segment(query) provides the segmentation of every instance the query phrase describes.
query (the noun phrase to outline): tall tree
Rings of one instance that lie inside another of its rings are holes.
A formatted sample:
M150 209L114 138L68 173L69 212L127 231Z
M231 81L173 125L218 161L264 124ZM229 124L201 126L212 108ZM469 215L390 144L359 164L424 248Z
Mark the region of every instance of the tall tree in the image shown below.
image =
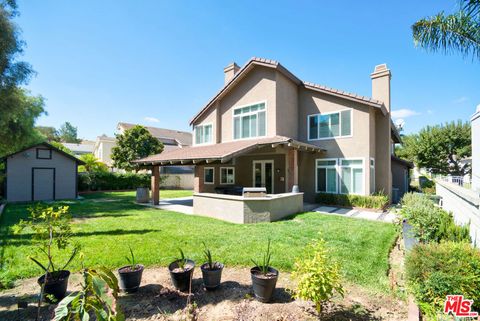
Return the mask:
M112 153L111 157L114 162L114 167L130 171L134 170L139 171L139 166L130 162L134 160L162 152L164 147L160 141L151 135L149 131L144 126L137 125L127 130L122 134L116 134L116 146L112 149Z
M415 45L434 52L441 51L445 53L458 52L465 57L471 56L475 59L480 60L480 0L460 0L460 7L458 11L451 14L447 14L441 12L432 17L424 18L416 22L412 27L414 41Z
M17 26L13 21L14 17L18 14L16 0L2 0L0 3L0 116L0 155L12 152L42 139L34 127L35 120L44 112L44 101L42 97L38 97L30 96L29 92L19 87L26 84L34 73L34 71L28 63L18 60L18 58L23 52L24 43L19 37L20 32Z
M459 122L451 122L444 125L430 126L425 127L417 134L410 135L403 137L403 146L399 147L396 151L397 156L413 161L418 167L425 168L435 174L462 176L468 174L471 170L470 164L464 159L471 156L471 128L469 123Z
M81 142L81 139L78 139L77 134L77 127L73 126L70 122L65 122L60 128L58 132L59 137L62 142L69 143L77 143L77 144Z
M58 131L54 128L56 127L44 126L37 126L36 129L40 134L46 138L49 142L58 141L60 140L58 133Z

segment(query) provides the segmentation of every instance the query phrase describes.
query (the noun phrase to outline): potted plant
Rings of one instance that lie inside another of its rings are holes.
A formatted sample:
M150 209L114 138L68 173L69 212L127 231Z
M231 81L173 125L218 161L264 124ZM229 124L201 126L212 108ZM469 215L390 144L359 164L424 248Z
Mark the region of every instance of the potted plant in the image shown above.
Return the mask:
M38 282L41 287L41 292L40 299L51 303L60 301L65 297L67 289L70 272L66 269L78 253L79 247L74 245L71 255L64 265L59 268L58 262L54 262L53 252L54 246L59 250L65 250L70 244L71 229L70 220L70 216L68 213L68 206L61 206L55 209L54 207L45 207L39 204L35 207L29 209L30 213L30 220L26 221L22 220L15 227L15 233L19 233L25 229L29 229L33 231L33 237L36 242L40 253L46 258L47 264L41 263L39 259L32 257L29 258L40 267L44 272L42 276L38 278Z
M253 290L255 296L259 301L264 302L269 302L275 289L279 273L278 271L270 266L271 256L270 244L270 240L268 240L268 244L266 252L263 257L262 261L257 263L253 258L252 261L255 265L251 270L251 275Z
M190 283L192 278L195 265L194 261L186 258L182 249L179 249L180 254L180 258L171 263L168 267L173 284L176 289L183 292L189 290Z
M129 245L130 257L126 257L129 264L118 269L120 280L120 289L128 293L136 292L140 286L142 275L145 266L136 263L135 258L133 251Z
M204 285L207 290L214 290L220 285L221 281L221 277L224 265L218 262L214 262L212 258L211 251L207 248L205 243L203 243L204 247L204 254L206 261L201 267Z

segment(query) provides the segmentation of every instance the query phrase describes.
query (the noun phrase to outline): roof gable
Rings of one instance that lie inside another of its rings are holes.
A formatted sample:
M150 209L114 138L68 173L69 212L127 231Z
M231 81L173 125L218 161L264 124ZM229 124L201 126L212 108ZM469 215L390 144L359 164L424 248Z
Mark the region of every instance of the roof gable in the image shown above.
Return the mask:
M253 57L239 70L231 80L227 82L221 90L191 119L190 124L191 125L197 120L209 109L213 106L216 101L220 99L235 86L250 72L255 69L255 67L261 66L276 69L294 83L307 89L342 98L364 104L373 107L379 108L385 116L386 112L386 109L383 102L367 97L358 95L340 90L308 82L302 81L277 61L261 58Z
M81 160L74 156L69 154L58 148L46 142L43 142L32 145L31 145L18 151L4 156L0 158L0 162L14 155L16 155L32 148L38 147L39 146L43 146L47 147L60 154L74 161L79 165L84 165L85 163Z

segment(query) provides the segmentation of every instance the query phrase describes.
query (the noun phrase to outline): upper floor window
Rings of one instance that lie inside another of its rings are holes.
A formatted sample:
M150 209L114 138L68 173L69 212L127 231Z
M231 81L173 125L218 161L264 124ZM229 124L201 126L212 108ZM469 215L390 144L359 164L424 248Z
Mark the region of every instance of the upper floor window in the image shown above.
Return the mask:
M351 130L352 124L351 110L345 110L337 112L323 114L309 115L308 118L308 140L326 139L336 137L340 137L351 136L352 128Z
M195 135L195 144L201 144L212 143L212 124L208 124L204 125L198 125L194 127Z
M266 135L266 116L265 103L259 103L257 104L243 107L235 108L233 113L234 131L234 139L240 139L264 136Z

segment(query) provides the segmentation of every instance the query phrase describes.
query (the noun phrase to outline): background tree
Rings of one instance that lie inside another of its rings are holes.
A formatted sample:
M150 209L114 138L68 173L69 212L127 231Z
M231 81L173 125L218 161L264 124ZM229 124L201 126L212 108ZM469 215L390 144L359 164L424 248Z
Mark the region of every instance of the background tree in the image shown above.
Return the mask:
M471 131L470 124L459 121L445 124L425 127L418 134L408 135L403 137L403 146L397 148L396 152L397 156L413 161L418 167L425 168L435 174L463 176L471 172L471 168L469 163L462 161L466 158L471 156Z
M56 127L44 126L38 126L37 125L36 130L50 142L55 141L59 141L60 139L58 132L55 128Z
M28 63L22 61L18 61L18 57L23 53L24 42L19 37L20 32L17 26L13 21L14 17L18 14L16 0L4 0L0 2L0 116L0 155L6 154L27 146L43 139L34 128L35 121L40 115L44 113L44 100L39 96L35 97L30 95L28 91L24 90L19 86L27 84L34 72Z
M137 125L127 130L122 134L116 134L116 138L117 142L115 147L113 148L111 157L114 162L114 167L130 171L134 170L139 171L139 166L131 163L131 161L151 155L161 153L163 150L163 144L158 139L154 138L146 128L139 125Z
M108 171L108 166L104 163L99 160L92 154L84 154L79 157L79 159L86 163L83 165L79 166L79 172L104 172Z
M460 0L459 5L460 7L458 11L448 15L442 12L432 17L425 18L418 21L412 26L413 36L415 45L434 52L439 51L446 53L457 52L461 53L464 57L471 56L475 59L480 60L480 0Z
M67 143L75 143L77 144L81 142L81 139L78 139L77 134L77 127L73 126L70 122L65 122L60 128L58 131L58 135L61 141Z

